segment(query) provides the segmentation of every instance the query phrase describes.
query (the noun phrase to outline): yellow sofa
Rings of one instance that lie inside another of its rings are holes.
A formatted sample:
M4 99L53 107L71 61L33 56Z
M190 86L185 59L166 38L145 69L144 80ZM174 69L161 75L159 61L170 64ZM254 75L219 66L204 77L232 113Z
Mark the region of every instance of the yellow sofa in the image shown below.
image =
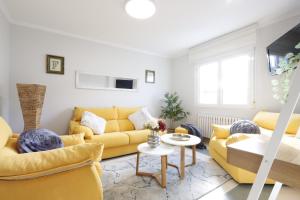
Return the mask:
M231 136L228 136L230 126L221 126L217 128L220 133L218 137L213 131L208 147L209 152L213 159L227 171L233 178L235 180L240 183L253 183L255 178L256 174L253 173L230 164L227 161L227 145L242 140L247 139L247 138L247 134L235 134ZM261 134L270 135L272 134L275 128L279 115L279 113L265 112L258 112L252 120L259 126L261 130ZM287 128L285 136L291 136L291 137L295 136L300 125L300 114L294 114L291 119ZM174 131L178 132L187 133L187 130L185 130L181 127L179 127ZM266 183L272 184L275 181L268 179ZM223 133L221 132L223 128Z
M83 135L65 136L61 136L65 147L48 151L20 154L16 151L17 135L13 135L11 129L1 116L0 119L0 200L58 200L80 200L84 199L95 200L103 200L103 191L100 177L102 172L99 161L103 150L103 145L99 144L86 144L83 139Z
M69 126L69 134L84 133L84 138L87 143L100 143L104 144L103 159L129 154L137 152L137 146L141 143L146 142L149 134L151 130L136 130L133 124L128 120L128 116L142 108L140 107L129 108L123 107L117 107L113 107L103 108L85 108L75 107L74 110L72 119ZM107 120L105 129L105 133L100 135L94 135L93 131L89 128L85 126L80 125L81 118L84 111L88 111L93 113Z

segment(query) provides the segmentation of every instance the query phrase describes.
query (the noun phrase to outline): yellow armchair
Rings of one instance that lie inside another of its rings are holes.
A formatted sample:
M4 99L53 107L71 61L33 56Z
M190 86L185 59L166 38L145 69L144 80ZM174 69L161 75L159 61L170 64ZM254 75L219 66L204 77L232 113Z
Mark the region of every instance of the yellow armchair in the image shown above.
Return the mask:
M103 191L100 178L101 168L99 163L103 149L103 145L99 144L93 144L83 143L83 135L71 136L61 136L66 147L48 151L19 154L16 149L17 136L12 137L11 130L5 121L0 116L0 189L1 199L10 200L51 200L55 199L72 200L79 200L83 199L96 200L103 200Z

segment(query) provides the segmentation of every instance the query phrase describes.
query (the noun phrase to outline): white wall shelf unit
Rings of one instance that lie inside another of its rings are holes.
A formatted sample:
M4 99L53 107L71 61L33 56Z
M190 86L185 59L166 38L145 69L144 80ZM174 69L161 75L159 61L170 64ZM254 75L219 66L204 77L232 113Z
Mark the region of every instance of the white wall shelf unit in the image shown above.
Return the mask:
M75 81L75 87L78 89L83 89L102 90L123 91L130 91L134 92L138 90L138 79L135 78L111 76L107 75L96 74L88 72L84 72L76 71L75 76L76 76ZM125 80L132 81L132 89L124 88L117 88L116 83L117 80Z

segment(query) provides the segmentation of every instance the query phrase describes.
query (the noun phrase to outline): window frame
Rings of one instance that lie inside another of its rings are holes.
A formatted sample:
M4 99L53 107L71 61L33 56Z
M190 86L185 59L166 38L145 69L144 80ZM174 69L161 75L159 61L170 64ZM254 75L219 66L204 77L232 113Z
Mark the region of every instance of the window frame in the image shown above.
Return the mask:
M255 52L255 47L245 47L247 48L242 48L231 52L213 56L203 59L199 62L194 65L194 91L195 97L194 102L197 107L210 108L234 108L245 109L254 108L256 103L255 98L255 58L254 60ZM223 90L221 86L222 78L222 72L221 61L244 55L246 54L250 56L249 73L249 83L248 100L247 104L223 104ZM218 86L219 84L217 95L217 104L206 104L200 103L200 94L199 90L200 88L199 73L200 67L206 64L212 63L217 61L218 65L218 81L219 79Z

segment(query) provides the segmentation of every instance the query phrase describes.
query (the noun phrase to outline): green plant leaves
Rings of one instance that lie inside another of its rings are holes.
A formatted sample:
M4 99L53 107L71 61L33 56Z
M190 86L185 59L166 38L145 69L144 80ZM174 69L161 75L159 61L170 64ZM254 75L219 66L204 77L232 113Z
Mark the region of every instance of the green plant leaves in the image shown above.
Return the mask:
M164 119L169 119L172 121L170 122L179 121L186 118L190 113L184 111L181 105L182 101L179 98L178 94L175 92L173 93L166 93L164 96L163 102L163 106L161 106L161 113L160 117Z

